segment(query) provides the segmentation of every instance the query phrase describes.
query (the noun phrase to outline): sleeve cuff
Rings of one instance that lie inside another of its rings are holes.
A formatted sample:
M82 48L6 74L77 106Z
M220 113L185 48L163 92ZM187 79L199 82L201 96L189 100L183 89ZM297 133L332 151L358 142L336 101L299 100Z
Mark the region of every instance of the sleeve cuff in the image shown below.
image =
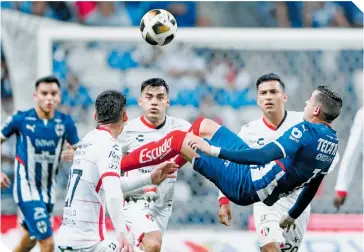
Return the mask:
M70 146L73 148L76 149L80 143L80 141L78 141L78 142Z
M337 189L336 193L338 196L345 197L347 196L347 192L345 191L338 191Z
M5 140L9 139L8 138L4 136L2 132L0 130L0 135L1 139Z
M288 214L286 217L287 220L291 222L294 222L296 220L293 218Z
M219 156L221 149L222 148L218 147L212 145L211 148L211 156L215 157L219 157Z
M230 202L230 200L226 197L221 197L219 200L219 204L220 206L223 205L231 203Z

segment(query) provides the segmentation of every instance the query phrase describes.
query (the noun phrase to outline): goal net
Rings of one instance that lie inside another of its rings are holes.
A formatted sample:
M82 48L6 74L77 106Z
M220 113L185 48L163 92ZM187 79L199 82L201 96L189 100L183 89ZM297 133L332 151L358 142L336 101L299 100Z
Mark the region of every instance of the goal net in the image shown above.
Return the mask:
M141 115L137 103L141 81L151 77L162 77L169 83L171 104L168 114L190 120L202 115L215 119L237 132L243 124L262 116L256 104L256 92L255 81L262 74L273 72L279 74L285 82L288 96L287 109L301 111L314 88L319 85L326 85L334 88L343 94L344 106L342 114L334 125L342 142L340 152L344 150L354 114L362 104L363 70L363 31L355 29L248 29L204 28L180 28L175 39L170 45L163 47L152 47L143 41L138 27L126 28L86 27L58 22L8 11L2 11L2 37L3 49L9 68L13 88L16 109L24 109L33 105L31 97L34 80L38 77L53 73L61 79L63 90L68 88L71 77L88 90L86 96L94 100L98 93L106 89L119 90L127 96L129 119ZM179 176L175 191L175 205L171 220L171 229L176 224L217 224L217 191L213 185L189 169L184 169ZM333 212L332 201L337 170L328 177L318 195L320 200L313 201L312 211L320 213ZM77 122L81 132L85 132L93 127L92 116L93 110L92 106L84 108L81 100L71 112L75 119L83 117ZM356 176L351 189L359 193L349 198L344 207L345 212L362 213L362 176ZM251 208L233 207L234 221L243 227L247 227Z

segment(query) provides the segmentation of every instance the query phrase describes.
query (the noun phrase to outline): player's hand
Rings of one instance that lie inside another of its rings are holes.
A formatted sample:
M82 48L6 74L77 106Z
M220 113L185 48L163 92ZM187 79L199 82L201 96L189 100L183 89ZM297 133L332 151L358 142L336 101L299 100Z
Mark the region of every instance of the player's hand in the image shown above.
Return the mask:
M1 172L0 174L1 188L9 188L11 184L10 180L5 173Z
M63 149L61 153L61 160L67 162L73 162L73 159L75 151L72 146L68 143L66 143L66 149Z
M207 155L211 155L211 145L207 142L201 138L196 138L192 140L187 144L193 149L198 149L202 152Z
M296 228L295 219L294 219L287 215L288 216L283 216L280 222L280 226L282 229L286 229L287 234L292 226L293 231Z
M129 241L126 234L122 233L120 233L119 240L119 246L117 251L124 252L134 252L133 247Z
M334 199L334 203L333 201L334 206L338 209L340 209L340 208L344 203L346 199L347 196L345 195L346 196L341 196L337 194Z
M172 161L165 161L165 162L158 165L151 173L152 183L156 185L158 185L164 180L167 178L176 178L176 175L173 174L178 170L179 166Z
M219 222L224 225L229 226L231 225L232 216L232 212L230 204L222 204L220 207L218 215Z

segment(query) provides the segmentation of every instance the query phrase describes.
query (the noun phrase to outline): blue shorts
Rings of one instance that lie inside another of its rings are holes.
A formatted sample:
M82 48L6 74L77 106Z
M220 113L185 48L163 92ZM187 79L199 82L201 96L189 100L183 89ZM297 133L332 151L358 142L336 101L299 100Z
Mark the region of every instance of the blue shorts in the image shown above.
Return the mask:
M229 200L239 205L249 205L259 201L260 200L253 186L249 165L238 164L233 162L205 155L198 150L197 153L202 157L194 159L193 166L194 170L195 170L215 184ZM214 135L211 140L206 140L215 146L238 150L249 147L242 139L225 127L223 125Z
M35 237L36 240L43 240L53 235L52 227L51 225L50 216L53 210L53 204L47 204L42 201L29 201L25 202L19 202L18 205L24 217L23 223L21 223L23 227L29 231L31 237Z

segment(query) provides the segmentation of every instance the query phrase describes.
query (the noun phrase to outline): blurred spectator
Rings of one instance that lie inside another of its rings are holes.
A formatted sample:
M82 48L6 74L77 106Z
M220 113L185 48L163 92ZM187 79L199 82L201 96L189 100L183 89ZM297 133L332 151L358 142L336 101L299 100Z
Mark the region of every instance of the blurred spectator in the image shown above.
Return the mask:
M298 2L278 2L274 4L276 4L276 8L275 15L279 26L282 27L288 27L299 28L303 27L303 4L304 3L296 1Z
M31 2L25 1L26 2L21 2L20 5L19 9L24 12L30 14L37 15L35 16L40 16L57 19L57 17L55 13L49 6L48 2L42 1L35 1Z
M305 26L310 27L318 28L319 27L328 27L332 26L339 27L349 27L350 25L343 12L341 8L336 4L332 2L304 2L304 20Z
M158 60L158 65L162 71L166 72L168 76L169 82L174 84L177 89L194 89L202 83L205 73L206 64L205 59L197 55L192 49L185 45L179 44L173 44L164 50Z
M1 98L2 108L6 113L10 114L13 110L13 97L11 83L10 81L8 69L5 58L3 52L1 55Z
M87 25L100 26L132 26L132 21L124 5L116 2L108 2L96 2L96 8L86 17L85 22Z
M201 97L200 106L200 117L205 117L210 119L221 125L223 124L223 121L219 115L218 116L219 110L217 105L215 102L214 97L210 94L208 94Z
M216 53L213 58L209 65L209 69L205 77L208 84L209 85L215 88L233 87L233 83L236 78L237 70L237 69L229 58L228 52L223 52L225 53Z
M208 18L199 16L197 5L200 3L196 2L186 2L172 1L174 2L168 1L158 1L156 2L151 2L150 9L164 9L170 12L175 17L179 27L184 27L205 26L211 24L211 22Z
M20 3L21 2L7 1L1 1L1 8L4 9L19 9Z
M75 5L78 15L79 19L83 22L87 17L87 16L95 10L96 6L96 2L92 1L77 1L76 0Z
M87 121L88 109L93 103L93 101L89 94L89 92L87 88L79 82L78 77L72 73L69 72L67 75L68 89L63 90L62 95L61 110L66 113L71 114L75 121Z
M55 14L56 18L62 21L76 21L75 16L74 18L74 13L72 13L70 8L68 6L69 3L68 2L58 1L51 1L49 2L48 3L49 7L52 9Z
M344 12L345 16L350 24L354 27L363 27L363 12L356 7L356 6L353 2L349 1L345 2L341 1L337 1L336 4L341 7L343 12Z

